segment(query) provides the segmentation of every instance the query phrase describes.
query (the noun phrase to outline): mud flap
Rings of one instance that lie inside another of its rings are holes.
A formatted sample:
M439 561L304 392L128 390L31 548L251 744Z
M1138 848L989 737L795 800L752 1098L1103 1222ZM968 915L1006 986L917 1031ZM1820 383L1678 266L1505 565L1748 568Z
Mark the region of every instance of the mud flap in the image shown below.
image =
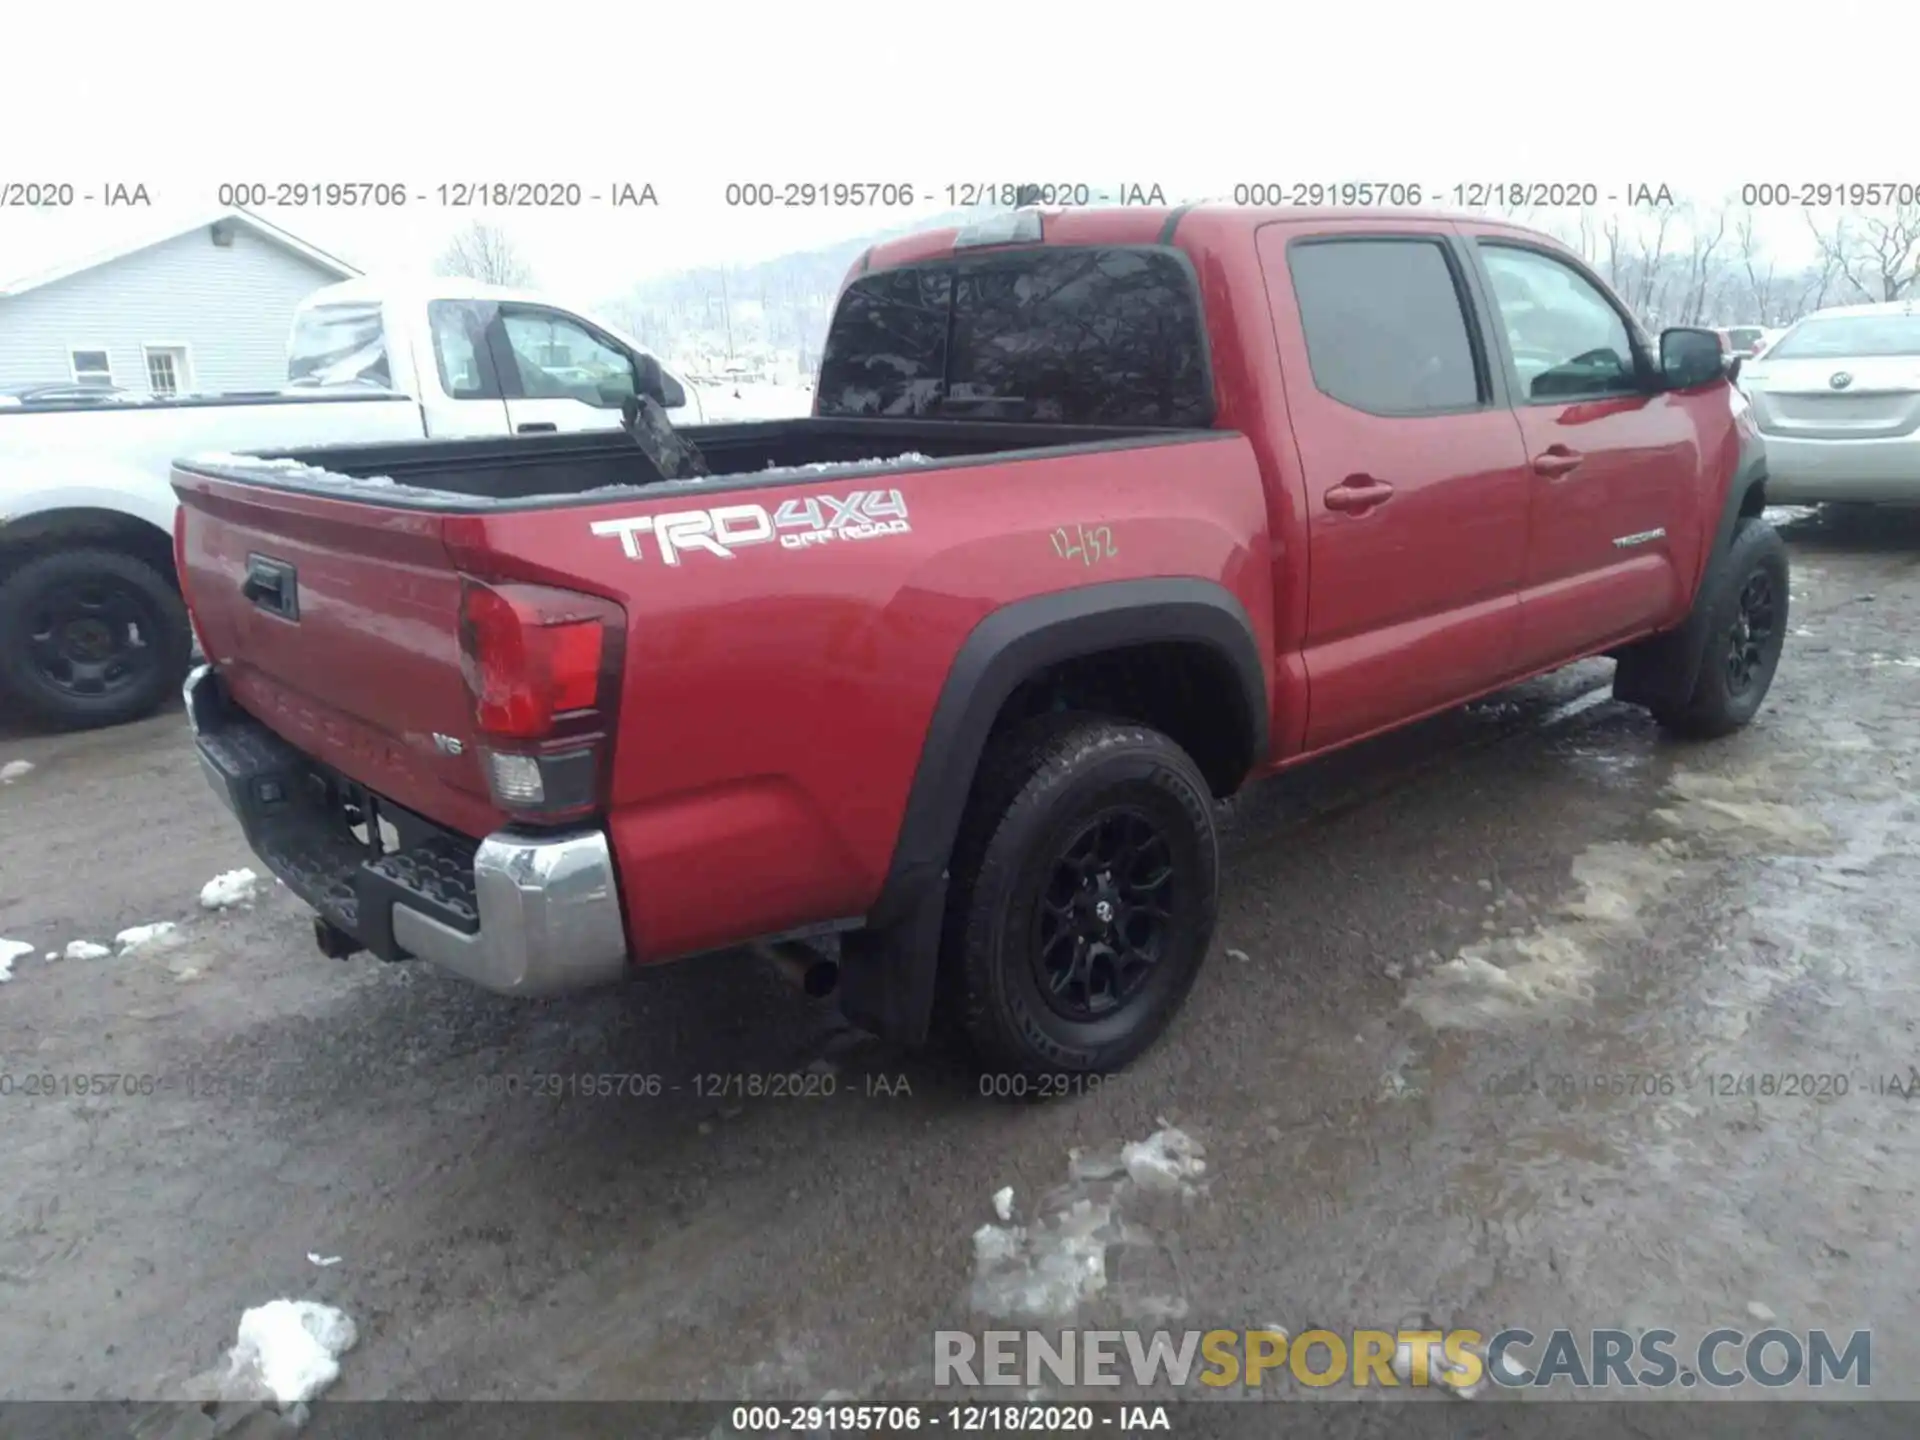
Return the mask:
M917 887L919 892L892 923L849 932L840 938L839 1008L849 1021L892 1043L912 1048L924 1044L930 1034L948 880L944 874Z

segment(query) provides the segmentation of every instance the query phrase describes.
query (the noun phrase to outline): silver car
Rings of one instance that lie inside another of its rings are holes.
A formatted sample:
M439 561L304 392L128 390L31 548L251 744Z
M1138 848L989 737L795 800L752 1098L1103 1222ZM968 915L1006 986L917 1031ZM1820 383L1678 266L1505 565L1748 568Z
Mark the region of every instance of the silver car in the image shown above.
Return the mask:
M1738 386L1746 393L1766 448L1769 504L1844 502L1920 501L1920 306L1908 301L1825 309L1803 319L1741 369Z

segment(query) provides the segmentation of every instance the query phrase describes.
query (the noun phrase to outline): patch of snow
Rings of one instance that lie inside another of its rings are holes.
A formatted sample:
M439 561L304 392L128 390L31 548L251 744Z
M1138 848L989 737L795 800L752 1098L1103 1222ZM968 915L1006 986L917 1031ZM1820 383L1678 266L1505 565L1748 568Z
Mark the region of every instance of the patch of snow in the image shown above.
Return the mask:
M65 947L64 956L70 960L90 960L108 957L114 952L110 948L87 940L74 940Z
M269 471L317 488L353 491L370 489L390 493L420 496L444 496L450 492L403 484L385 475L349 476L286 457L269 459L221 452L204 452L186 458L182 463L197 469L251 472Z
M1121 1160L1129 1178L1143 1190L1182 1191L1189 1188L1189 1182L1205 1173L1204 1149L1195 1141L1176 1127L1157 1131L1145 1141L1129 1143L1122 1149Z
M1426 970L1413 981L1403 1002L1436 1029L1475 1030L1524 1019L1542 1009L1587 998L1597 950L1639 924L1639 917L1677 880L1684 854L1672 840L1662 840L1649 847L1615 841L1590 846L1574 859L1572 870L1581 892L1528 929L1506 938L1490 938L1462 948L1453 958Z
M846 470L880 469L898 465L925 465L935 463L931 456L918 452L907 452L893 457L880 457L846 461L818 462L794 466L780 466L770 461L762 475L781 475L810 476Z
M1823 821L1801 808L1761 797L1778 783L1776 778L1757 773L1731 776L1681 771L1670 777L1667 788L1681 799L1678 805L1655 810L1655 817L1677 828L1695 831L1735 849L1817 853L1830 848L1834 835Z
M1244 962L1248 961L1249 957L1245 951L1233 948L1228 948L1225 952L1228 957L1239 962Z
M997 1318L1066 1319L1095 1297L1104 1296L1130 1319L1168 1320L1184 1316L1188 1306L1177 1261L1159 1235L1125 1218L1122 1211L1146 1194L1178 1193L1183 1200L1197 1192L1192 1182L1205 1170L1200 1144L1162 1121L1163 1128L1147 1139L1084 1155L1077 1149L1069 1152L1070 1182L1041 1196L1036 1217L1029 1225L1011 1224L1013 1189L1006 1186L993 1199L1003 1224L984 1224L972 1235L975 1263L969 1300L973 1309Z
M307 1258L312 1264L324 1268L339 1264L342 1257L338 1256L323 1257L317 1252L307 1252Z
M0 984L12 979L11 968L14 961L31 953L36 948L31 943L0 939Z
M1067 1316L1107 1286L1105 1253L1111 1234L1112 1206L1082 1197L1064 1212L1031 1227L983 1225L974 1235L975 1275L971 1297L974 1308L990 1315Z
M0 784L10 784L31 772L34 768L32 762L21 760L13 760L0 765Z
M175 923L162 921L131 927L116 934L114 943L123 955L139 948L150 945L172 934L176 928Z
M1746 1306L1748 1315L1755 1320L1763 1324L1771 1324L1777 1319L1776 1314L1771 1308L1759 1301L1753 1301Z
M44 960L51 962L60 958L58 951L50 951L45 953Z
M271 1401L283 1407L307 1403L339 1377L339 1357L354 1346L358 1338L354 1323L343 1311L314 1302L280 1299L246 1310L239 1323L237 1342L229 1353L227 1368L219 1386L221 1399L232 1401Z
M199 903L203 909L216 910L253 901L260 878L249 868L240 868L217 875L204 886L200 894Z

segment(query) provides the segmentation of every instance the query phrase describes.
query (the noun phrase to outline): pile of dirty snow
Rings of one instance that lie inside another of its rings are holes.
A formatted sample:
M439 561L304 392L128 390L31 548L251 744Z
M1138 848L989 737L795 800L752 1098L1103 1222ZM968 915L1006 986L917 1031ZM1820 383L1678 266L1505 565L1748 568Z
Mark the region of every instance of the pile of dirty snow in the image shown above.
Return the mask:
M12 979L11 968L14 961L33 952L34 947L31 943L0 939L0 984Z
M302 1405L316 1397L339 1377L339 1359L358 1339L355 1323L342 1311L316 1302L279 1299L245 1311L239 1323L237 1341L228 1354L225 1370L209 1373L204 1384L192 1387L213 1392L204 1398L227 1402L269 1402L282 1407Z
M130 927L117 933L114 942L122 955L169 941L177 926L172 922L163 921Z
M991 1197L998 1224L984 1224L973 1234L974 1266L969 1302L974 1310L998 1318L1064 1319L1109 1289L1111 1265L1123 1254L1134 1269L1153 1261L1162 1247L1158 1237L1126 1217L1127 1207L1145 1193L1195 1197L1207 1168L1200 1143L1179 1129L1164 1126L1146 1139L1092 1154L1069 1152L1069 1183L1044 1195L1031 1222L1017 1223L1014 1188L1004 1186ZM1164 1287L1145 1271L1116 1299L1134 1317L1177 1318L1186 1308L1176 1284Z
M210 910L219 910L254 901L259 880L258 875L249 868L240 868L217 875L203 887L199 899L200 907Z

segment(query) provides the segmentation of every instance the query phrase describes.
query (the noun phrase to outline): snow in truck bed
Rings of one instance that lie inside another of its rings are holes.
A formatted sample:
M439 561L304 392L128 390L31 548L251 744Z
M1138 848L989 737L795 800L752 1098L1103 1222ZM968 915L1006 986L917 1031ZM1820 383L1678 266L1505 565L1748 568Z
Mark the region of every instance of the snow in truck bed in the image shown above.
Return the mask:
M401 483L388 476L354 477L285 457L271 459L218 452L203 452L187 458L180 463L197 470L250 472L271 471L315 488L346 491L375 491L384 496L415 496L471 500L476 497L463 493ZM925 453L909 451L896 456L782 466L770 462L763 472L723 472L719 475L642 485L624 484L597 487L577 493L581 496L688 488L731 473L752 474L758 479L773 478L813 479L827 473L936 463Z

